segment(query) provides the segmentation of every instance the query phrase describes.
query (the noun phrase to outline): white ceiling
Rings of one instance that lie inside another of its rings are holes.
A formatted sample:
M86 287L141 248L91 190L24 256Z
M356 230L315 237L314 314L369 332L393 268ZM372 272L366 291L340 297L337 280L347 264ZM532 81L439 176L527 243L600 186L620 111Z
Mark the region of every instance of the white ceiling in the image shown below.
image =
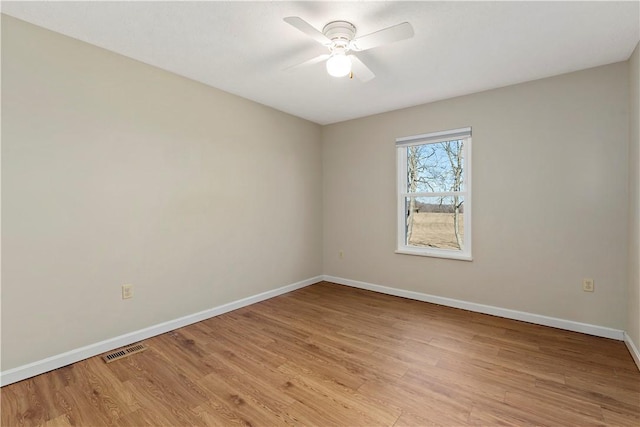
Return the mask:
M1 1L2 12L12 16L318 123L327 124L629 59L640 38L640 2L302 2L15 2ZM324 53L326 49L283 21L285 16L300 16L318 29L333 20L348 20L356 26L358 36L406 21L414 25L415 38L359 53L359 57L376 73L376 79L365 83L355 79L329 77L322 64L284 72L286 67Z

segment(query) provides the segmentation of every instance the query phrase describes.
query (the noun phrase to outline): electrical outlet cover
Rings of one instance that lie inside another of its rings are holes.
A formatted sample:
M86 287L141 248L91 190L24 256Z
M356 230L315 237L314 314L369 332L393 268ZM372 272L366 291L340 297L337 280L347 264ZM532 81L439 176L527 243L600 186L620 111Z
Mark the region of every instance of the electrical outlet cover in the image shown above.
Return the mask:
M583 282L583 291L588 292L594 292L594 280L592 279L584 279Z
M129 299L133 297L133 285L127 284L129 285L122 285L122 299Z

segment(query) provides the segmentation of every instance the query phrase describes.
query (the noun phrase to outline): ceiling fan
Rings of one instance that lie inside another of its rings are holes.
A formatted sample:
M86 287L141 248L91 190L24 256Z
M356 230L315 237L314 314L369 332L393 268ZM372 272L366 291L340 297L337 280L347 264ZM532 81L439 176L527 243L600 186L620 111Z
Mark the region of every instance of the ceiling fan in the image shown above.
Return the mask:
M324 46L328 48L329 52L288 68L289 69L310 65L326 61L327 72L334 77L352 76L354 75L364 82L374 79L375 75L354 53L359 52L414 37L414 30L410 23L406 22L402 23L356 38L356 28L352 23L345 21L333 21L324 26L322 33L300 17L293 16L284 18L286 22Z

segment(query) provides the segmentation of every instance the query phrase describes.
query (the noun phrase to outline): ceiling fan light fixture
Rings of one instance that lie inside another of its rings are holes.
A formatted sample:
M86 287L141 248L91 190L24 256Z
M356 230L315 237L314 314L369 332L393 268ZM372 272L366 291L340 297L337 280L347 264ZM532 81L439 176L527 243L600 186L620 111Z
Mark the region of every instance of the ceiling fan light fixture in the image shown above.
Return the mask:
M334 77L343 77L351 73L352 64L349 57L343 53L335 53L327 60L326 65L327 72Z

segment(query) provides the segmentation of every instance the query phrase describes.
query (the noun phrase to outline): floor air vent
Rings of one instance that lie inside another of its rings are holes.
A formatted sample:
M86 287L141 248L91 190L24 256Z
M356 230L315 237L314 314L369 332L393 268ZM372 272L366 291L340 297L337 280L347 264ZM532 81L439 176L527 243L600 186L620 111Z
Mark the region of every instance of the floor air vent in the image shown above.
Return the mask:
M127 346L102 356L103 360L108 363L118 360L136 353L142 352L148 348L143 344L135 344L133 345Z

